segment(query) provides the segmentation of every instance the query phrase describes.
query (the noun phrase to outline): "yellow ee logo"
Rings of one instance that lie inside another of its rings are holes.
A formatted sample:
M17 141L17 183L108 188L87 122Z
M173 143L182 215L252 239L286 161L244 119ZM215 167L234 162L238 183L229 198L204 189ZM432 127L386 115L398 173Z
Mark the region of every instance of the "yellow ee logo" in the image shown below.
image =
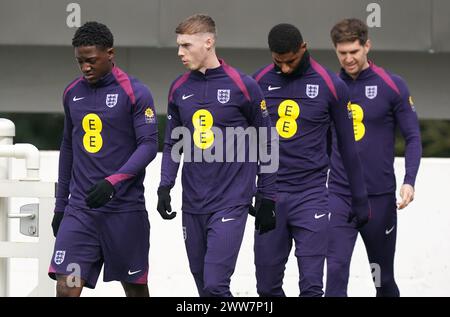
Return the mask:
M297 102L293 100L285 100L281 102L278 108L278 112L279 118L276 123L276 129L279 134L283 138L291 138L297 131L297 124L296 120L300 114L300 108Z
M359 141L364 137L365 133L365 127L363 123L364 116L364 112L361 106L357 104L351 104L350 107L352 113L353 121L353 126L355 138L355 141Z
M214 134L211 129L213 126L213 116L209 111L204 109L200 109L195 112L192 117L192 120L194 128L193 140L195 145L199 148L203 149L203 150L208 148L213 144L214 140Z
M86 132L83 138L83 144L86 151L90 153L97 153L101 149L103 144L103 140L101 135L102 127L102 122L99 116L93 113L88 113L90 114L85 115L82 121L82 126L84 131Z

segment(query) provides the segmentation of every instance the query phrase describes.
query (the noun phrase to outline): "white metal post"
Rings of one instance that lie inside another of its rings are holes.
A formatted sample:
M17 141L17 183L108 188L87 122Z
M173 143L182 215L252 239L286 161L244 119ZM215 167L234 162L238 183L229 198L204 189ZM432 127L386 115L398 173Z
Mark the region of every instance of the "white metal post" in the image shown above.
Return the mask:
M7 241L9 238L8 219L9 201L9 197L0 197L0 241ZM6 119L0 118L0 145L12 145L15 134L15 126L13 122ZM9 273L8 266L9 262L9 258L0 258L0 297L4 297L9 295L9 283L8 279ZM10 178L10 158L0 158L0 180L6 180Z

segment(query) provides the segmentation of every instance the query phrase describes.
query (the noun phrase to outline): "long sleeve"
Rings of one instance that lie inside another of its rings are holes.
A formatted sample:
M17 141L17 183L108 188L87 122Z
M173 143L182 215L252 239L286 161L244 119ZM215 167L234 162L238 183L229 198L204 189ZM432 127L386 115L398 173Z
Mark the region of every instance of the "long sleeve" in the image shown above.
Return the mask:
M179 160L175 162L172 158L171 154L173 146L175 143L182 141L182 135L176 138L172 139L172 131L176 128L182 126L180 116L177 107L173 102L169 101L168 105L167 116L167 122L166 126L164 142L163 155L161 169L161 177L160 186L172 188L174 186L177 174L181 159L182 152L177 153Z
M263 93L257 83L252 80L248 85L250 92L251 100L243 106L243 112L251 125L257 129L258 141L258 156L259 158L257 190L266 198L276 200L276 196L277 190L276 185L277 173L279 162L278 151L275 151L272 146L277 143L277 134L272 131L270 118L265 102ZM264 153L265 157L260 156Z
M397 76L393 76L393 78L399 88L400 92L393 108L393 110L396 121L405 140L405 171L406 171L403 184L408 184L414 187L416 178L418 171L422 154L422 149L419 122L414 108L412 98L406 85L402 79Z
M106 179L116 186L119 183L123 181L134 177L145 170L146 166L156 157L158 146L158 136L156 115L153 102L153 99L150 92L144 85L138 87L136 102L132 109L133 121L133 126L137 145L136 149L122 167L112 175L108 176Z
M355 202L363 204L367 204L367 192L363 174L362 166L357 151L354 137L353 124L347 106L349 103L349 96L348 89L343 82L340 80L336 82L336 88L338 95L338 99L334 99L330 106L332 119L336 127L337 144L348 179L352 196Z
M72 171L73 158L72 143L72 131L73 127L70 112L70 111L63 100L64 106L65 117L64 124L64 129L63 136L60 148L59 161L59 167L57 188L56 193L55 212L64 212L65 208L68 203L68 199L70 191L70 183Z

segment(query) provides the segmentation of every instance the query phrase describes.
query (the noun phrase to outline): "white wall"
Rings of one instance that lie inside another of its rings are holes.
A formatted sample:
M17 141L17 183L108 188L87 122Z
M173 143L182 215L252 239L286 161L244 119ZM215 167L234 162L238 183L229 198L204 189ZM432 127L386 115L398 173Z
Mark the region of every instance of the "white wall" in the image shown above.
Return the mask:
M437 159L429 158L423 160L417 180L415 201L405 210L398 212L398 236L395 268L397 280L402 296L450 296L450 209L446 203L448 192L447 184L450 177L450 159ZM163 221L156 210L156 191L159 181L161 155L147 168L146 187L147 207L151 224L149 288L152 296L197 296L195 285L189 270L183 239L180 214L173 221ZM237 296L256 296L252 246L253 236L253 218L249 217L246 231L231 286L233 294ZM368 264L362 242L358 239L352 263L349 290L349 296L373 296L375 292L372 283ZM11 263L12 276L11 296L25 296L34 286L37 280L35 276L37 269L35 260L13 259ZM41 179L46 180L57 180L57 152L41 152ZM84 289L83 296L124 296L119 282L103 283L101 276L95 290ZM298 296L297 282L298 276L295 258L292 253L286 270L285 291L288 296ZM181 188L179 180L172 192L172 208L179 212L181 204ZM403 180L403 158L398 158L395 163L398 179ZM19 177L23 172L23 162L15 160L13 178ZM14 228L13 239L23 241L31 239L19 235L17 222L11 222ZM20 205L31 201L14 198L11 205L17 209Z

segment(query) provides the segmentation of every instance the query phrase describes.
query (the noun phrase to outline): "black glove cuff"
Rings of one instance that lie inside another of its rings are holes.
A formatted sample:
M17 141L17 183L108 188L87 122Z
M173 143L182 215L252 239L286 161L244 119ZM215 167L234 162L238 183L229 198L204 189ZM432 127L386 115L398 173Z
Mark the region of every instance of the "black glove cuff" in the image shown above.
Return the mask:
M157 191L158 196L167 195L171 194L170 193L171 188L164 186L160 186Z

